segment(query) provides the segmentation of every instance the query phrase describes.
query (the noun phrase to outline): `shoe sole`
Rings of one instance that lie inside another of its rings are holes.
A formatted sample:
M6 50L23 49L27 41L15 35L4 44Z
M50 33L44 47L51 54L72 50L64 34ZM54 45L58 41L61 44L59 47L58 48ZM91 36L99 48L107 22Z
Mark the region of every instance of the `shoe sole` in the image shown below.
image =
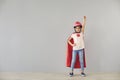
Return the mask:
M82 77L86 77L86 75L81 75Z

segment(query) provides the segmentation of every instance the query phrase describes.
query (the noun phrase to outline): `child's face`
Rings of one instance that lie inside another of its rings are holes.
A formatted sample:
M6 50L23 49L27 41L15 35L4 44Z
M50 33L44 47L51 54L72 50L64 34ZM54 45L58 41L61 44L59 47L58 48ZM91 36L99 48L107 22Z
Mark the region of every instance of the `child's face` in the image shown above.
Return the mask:
M80 32L81 31L80 27L76 27L75 30L75 32Z

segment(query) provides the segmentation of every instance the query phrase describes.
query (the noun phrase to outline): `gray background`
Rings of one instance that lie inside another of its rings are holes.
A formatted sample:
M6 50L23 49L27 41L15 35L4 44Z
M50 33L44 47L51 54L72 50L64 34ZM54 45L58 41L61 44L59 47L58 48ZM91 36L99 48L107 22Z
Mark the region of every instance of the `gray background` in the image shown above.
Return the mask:
M82 23L83 17L85 14L87 17L87 22L85 30L85 39L87 68L86 69L87 72L120 72L120 49L119 51L120 43L120 36L119 38L120 33L119 28L120 30L120 0L0 0L0 70L1 72L5 71L20 72L55 72L65 72L70 69L65 67L66 49L66 41L68 37L73 31L73 25L75 21L81 21Z

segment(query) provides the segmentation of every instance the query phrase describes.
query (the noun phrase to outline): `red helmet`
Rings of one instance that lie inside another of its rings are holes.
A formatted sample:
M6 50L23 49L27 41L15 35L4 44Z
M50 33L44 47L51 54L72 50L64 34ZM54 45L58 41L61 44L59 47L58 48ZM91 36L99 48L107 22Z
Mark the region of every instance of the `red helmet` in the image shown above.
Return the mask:
M78 21L76 21L74 25L74 27L79 26L81 27L83 25Z

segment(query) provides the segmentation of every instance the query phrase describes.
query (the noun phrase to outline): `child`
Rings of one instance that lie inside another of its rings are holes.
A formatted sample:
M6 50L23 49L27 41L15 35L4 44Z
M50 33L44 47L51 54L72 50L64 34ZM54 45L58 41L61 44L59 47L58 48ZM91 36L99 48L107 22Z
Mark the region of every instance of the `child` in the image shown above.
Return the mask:
M85 78L86 74L84 72L84 67L86 67L85 58L84 47L85 49L84 42L84 31L86 20L86 16L84 16L83 23L82 25L81 23L77 21L78 22L75 22L74 28L75 32L69 37L67 42L68 42L67 58L67 67L71 67L71 72L68 74L71 76L75 75L73 74L74 68L81 68L81 76L84 76Z

